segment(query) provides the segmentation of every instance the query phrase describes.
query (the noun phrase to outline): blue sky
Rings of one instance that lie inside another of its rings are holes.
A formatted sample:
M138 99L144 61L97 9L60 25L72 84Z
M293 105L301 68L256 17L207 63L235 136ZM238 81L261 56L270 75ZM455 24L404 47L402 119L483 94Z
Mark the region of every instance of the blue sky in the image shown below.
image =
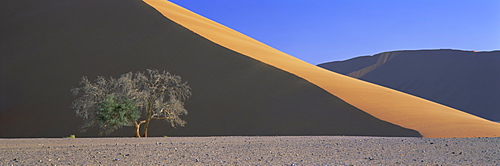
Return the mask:
M172 2L242 33L282 51L312 64L348 59L359 56L376 54L381 52L399 50L432 49L454 49L483 51L500 50L500 0L209 0L170 0Z

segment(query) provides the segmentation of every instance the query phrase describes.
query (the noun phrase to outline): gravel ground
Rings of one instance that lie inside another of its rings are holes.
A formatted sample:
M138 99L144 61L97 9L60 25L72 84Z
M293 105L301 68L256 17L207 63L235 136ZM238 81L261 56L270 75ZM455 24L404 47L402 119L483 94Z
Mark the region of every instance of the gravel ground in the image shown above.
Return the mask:
M500 138L451 138L441 139L419 138L385 137L320 136L278 136L274 137L166 137L144 138L45 138L23 139L0 139L0 165L500 165Z

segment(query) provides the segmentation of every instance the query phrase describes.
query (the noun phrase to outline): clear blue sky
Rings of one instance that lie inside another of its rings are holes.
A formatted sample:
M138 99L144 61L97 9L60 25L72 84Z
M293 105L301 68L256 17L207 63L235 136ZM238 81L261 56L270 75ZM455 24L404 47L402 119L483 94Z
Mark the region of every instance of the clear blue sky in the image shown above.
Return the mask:
M381 52L399 50L432 49L454 49L483 51L500 50L500 0L170 0L172 2L242 33L284 52L315 65L320 63L339 60L343 60L359 56L376 54Z

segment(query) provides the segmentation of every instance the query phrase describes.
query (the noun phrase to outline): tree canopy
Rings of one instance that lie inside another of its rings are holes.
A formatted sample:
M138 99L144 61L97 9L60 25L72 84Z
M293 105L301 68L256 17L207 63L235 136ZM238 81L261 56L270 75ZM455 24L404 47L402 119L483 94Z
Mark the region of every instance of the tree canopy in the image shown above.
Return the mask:
M137 121L140 117L140 112L137 107L134 101L130 99L121 99L112 94L105 97L100 106L98 110L96 120L98 123L99 127L103 129L107 133L109 133L124 126L133 126L135 121Z
M144 129L143 136L147 138L150 121L154 119L163 119L173 127L183 126L187 123L180 117L188 113L184 106L184 101L188 99L191 95L191 89L187 83L182 81L180 76L174 75L168 72L148 69L147 72L126 73L121 75L118 79L112 77L108 78L100 76L92 83L85 75L80 82L81 87L73 88L72 91L77 98L72 104L72 108L74 108L77 115L85 120L84 128L95 126L99 126L105 133L109 133L124 126L134 126L135 130L135 136L140 138L140 130L141 124L144 124Z

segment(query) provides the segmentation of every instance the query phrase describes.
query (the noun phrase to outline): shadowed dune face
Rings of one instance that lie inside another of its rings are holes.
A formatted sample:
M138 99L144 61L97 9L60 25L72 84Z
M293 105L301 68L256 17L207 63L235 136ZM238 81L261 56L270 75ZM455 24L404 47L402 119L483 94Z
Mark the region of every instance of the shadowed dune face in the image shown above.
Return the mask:
M476 116L417 97L394 90L348 77L322 69L295 58L215 22L214 22L167 1L157 0L144 0L149 4L159 11L167 18L183 26L205 38L224 47L242 54L297 76L316 85L327 92L336 96L359 109L377 118L406 128L415 129L425 137L494 137L500 135L500 124L483 119ZM381 62L387 62L392 57L388 57ZM376 65L370 68L376 68ZM362 75L365 73L358 73Z
M372 56L354 58L350 60L320 64L319 66L333 71L391 88L427 99L494 121L500 121L500 102L497 101L500 97L500 76L500 51L488 52L480 52L449 50L426 50L424 51L400 51L383 53ZM391 56L390 60L385 61L383 60Z
M8 10L1 10L1 57L0 137L59 137L75 134L79 136L97 136L97 129L92 129L85 133L78 133L78 127L82 122L69 107L74 98L70 93L70 89L77 86L81 77L85 75L92 79L99 75L116 77L130 71L142 71L149 68L167 70L182 77L192 88L193 96L185 103L190 115L184 117L188 123L186 127L173 130L161 121L152 122L151 136L175 135L349 135L394 136L421 136L418 132L380 120L342 100L300 77L221 46L196 34L165 17L142 1L104 0L75 0L61 1L51 0L31 2L7 0L0 2L1 7L9 6ZM126 127L111 134L115 136L133 136L132 128Z

